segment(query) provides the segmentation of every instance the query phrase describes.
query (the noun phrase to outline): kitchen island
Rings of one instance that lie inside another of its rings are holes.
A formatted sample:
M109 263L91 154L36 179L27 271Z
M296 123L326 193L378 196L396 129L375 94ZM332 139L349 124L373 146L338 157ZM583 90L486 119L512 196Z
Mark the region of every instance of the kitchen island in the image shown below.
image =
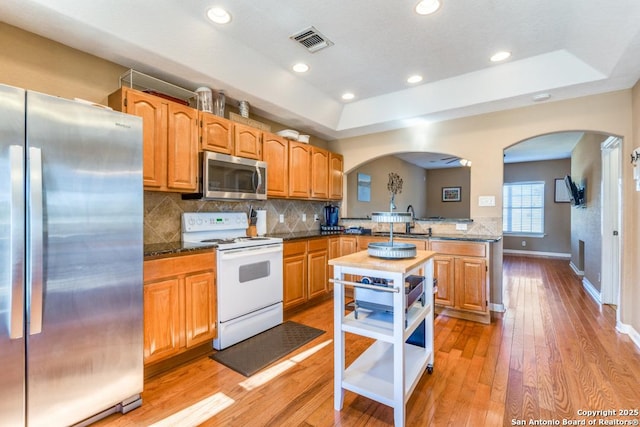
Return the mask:
M333 280L334 288L334 409L342 410L345 389L392 407L396 426L403 426L405 421L405 405L425 370L433 371L433 257L436 253L419 249L415 257L403 259L383 259L369 256L367 251L362 251L329 260L334 269ZM371 291L383 297L387 294L391 295L387 300L392 310L358 308L353 312L345 314L345 287L349 287ZM348 367L345 367L345 332L368 337L377 340ZM422 296L408 305L406 300L407 278L418 275L424 277L422 284ZM386 282L386 286L367 284L365 280L349 281L346 277L376 277Z

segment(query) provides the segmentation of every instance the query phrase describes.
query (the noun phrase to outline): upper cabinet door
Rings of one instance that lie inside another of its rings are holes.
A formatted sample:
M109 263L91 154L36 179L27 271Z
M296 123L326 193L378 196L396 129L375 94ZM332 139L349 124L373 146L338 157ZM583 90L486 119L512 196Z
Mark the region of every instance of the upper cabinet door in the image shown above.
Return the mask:
M236 123L234 126L234 155L236 156L254 159L258 160L262 160L262 131L252 127Z
M310 189L311 179L311 150L309 145L293 141L289 141L289 197L300 198L309 198L311 193Z
M160 98L135 91L129 90L124 93L123 104L118 110L143 118L143 186L152 189L159 189L163 187L166 180L167 162L166 148L167 144L167 132L168 102Z
M334 200L342 200L343 196L343 169L344 165L343 156L339 154L330 152L329 155L329 199Z
M328 199L329 191L329 155L328 151L312 146L311 153L312 164L311 183L311 197L318 199Z
M178 104L171 103L169 106L169 122L168 127L169 131L168 140L168 165L167 188L170 190L183 191L197 191L197 185L198 141L197 110L189 107Z
M288 142L285 138L269 133L263 133L263 160L268 164L267 177L267 197L288 197L289 153L289 147Z
M234 155L233 134L233 122L210 113L200 112L201 140L201 149L230 155Z

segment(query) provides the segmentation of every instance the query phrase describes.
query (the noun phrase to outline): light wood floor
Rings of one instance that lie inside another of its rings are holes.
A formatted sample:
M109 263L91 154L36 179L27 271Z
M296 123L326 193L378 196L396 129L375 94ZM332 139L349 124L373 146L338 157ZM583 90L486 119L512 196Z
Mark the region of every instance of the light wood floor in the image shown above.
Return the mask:
M578 415L579 410L605 410L640 409L640 353L628 337L615 332L615 310L605 305L601 310L582 288L580 279L573 274L565 260L504 256L504 283L507 300L507 312L494 318L490 326L439 316L435 320L435 361L433 375L424 374L407 406L407 426L490 426L515 425L517 420L547 420L580 420L607 419L638 420L640 416L588 417ZM293 320L328 331L276 365L277 375L270 379L259 373L249 379L207 358L202 358L146 381L142 407L126 415L114 415L97 424L108 426L189 425L224 426L393 426L393 409L347 391L343 411L333 410L333 344L332 301L327 301L292 316ZM368 339L347 335L347 364L369 345ZM185 411L169 419L165 419L178 411Z

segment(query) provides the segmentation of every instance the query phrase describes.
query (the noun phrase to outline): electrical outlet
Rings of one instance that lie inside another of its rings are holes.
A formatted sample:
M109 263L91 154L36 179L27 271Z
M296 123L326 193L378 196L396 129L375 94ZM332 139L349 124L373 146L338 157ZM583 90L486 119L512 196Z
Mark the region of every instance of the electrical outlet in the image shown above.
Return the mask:
M314 214L314 222L315 222L319 221L319 217L318 214Z
M527 242L524 240L522 240L521 245L522 247L526 247Z
M465 223L457 223L456 226L456 230L460 230L465 231L467 230L467 224Z
M302 213L302 221L305 222L306 222L306 213Z
M284 223L284 214L279 214L279 223Z

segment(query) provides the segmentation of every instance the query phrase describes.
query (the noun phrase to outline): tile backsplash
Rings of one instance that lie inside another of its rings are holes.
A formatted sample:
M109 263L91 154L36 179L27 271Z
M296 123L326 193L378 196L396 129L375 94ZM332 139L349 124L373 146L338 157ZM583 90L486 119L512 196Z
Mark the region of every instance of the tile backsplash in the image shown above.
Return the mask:
M265 209L267 213L267 233L272 234L318 230L323 219L325 202L279 199L271 199L264 201L220 201L182 200L181 195L177 193L171 193L144 191L144 244L167 243L180 241L181 235L181 216L183 212L205 212L238 211L248 213L251 205L255 209ZM279 217L281 213L284 217L284 223L279 223ZM314 221L314 214L318 216L319 221ZM302 220L302 215L306 213L306 221Z

